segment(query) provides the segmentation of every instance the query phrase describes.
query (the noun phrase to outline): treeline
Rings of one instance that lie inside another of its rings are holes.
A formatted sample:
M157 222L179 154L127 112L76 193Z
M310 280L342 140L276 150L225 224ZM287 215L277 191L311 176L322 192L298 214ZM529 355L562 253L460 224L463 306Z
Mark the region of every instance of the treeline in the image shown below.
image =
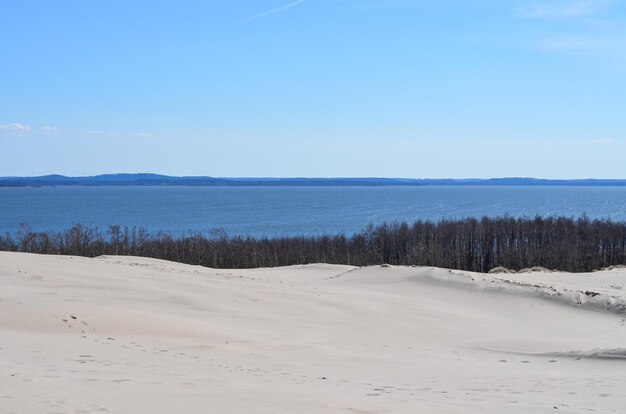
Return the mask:
M348 264L358 266L383 264L432 266L484 272L500 266L516 270L536 266L573 272L584 272L620 264L626 264L626 222L615 222L608 220L591 220L585 216L577 219L559 217L513 218L509 217L491 218L480 219L444 220L437 222L419 221L412 224L398 223L369 226L357 234L331 236L259 238L228 235L216 229L207 235L192 233L178 238L163 232L151 234L142 228L124 228L114 225L105 230L77 225L63 232L37 232L22 224L15 235L0 236L0 250L93 257L101 255L128 255L149 257L216 268L245 268L270 267L314 263Z

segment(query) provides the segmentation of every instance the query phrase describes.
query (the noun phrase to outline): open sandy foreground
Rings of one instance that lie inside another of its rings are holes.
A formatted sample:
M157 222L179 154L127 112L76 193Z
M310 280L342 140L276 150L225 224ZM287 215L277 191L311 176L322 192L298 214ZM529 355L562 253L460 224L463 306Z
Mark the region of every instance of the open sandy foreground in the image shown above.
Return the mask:
M549 413L625 413L626 398L626 269L586 274L536 273L509 275L488 275L429 268L368 267L317 265L251 270L217 270L143 258L123 257L79 258L0 253L0 413Z

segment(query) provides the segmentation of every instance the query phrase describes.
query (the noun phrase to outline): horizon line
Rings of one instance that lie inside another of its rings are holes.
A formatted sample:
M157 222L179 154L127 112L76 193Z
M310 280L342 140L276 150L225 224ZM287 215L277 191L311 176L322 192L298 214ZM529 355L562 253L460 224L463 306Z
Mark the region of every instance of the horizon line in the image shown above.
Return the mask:
M417 181L440 180L465 181L508 180L526 180L549 181L589 181L593 180L602 181L625 181L626 178L599 178L593 177L571 178L550 178L527 176L502 176L480 177L412 177L390 176L309 176L302 175L290 176L228 176L206 175L172 175L149 172L115 172L111 173L104 173L89 175L67 175L56 173L52 173L36 175L6 175L0 176L0 179L33 179L54 177L74 179L84 179L111 176L149 176L165 178L191 178L245 180L339 180L402 180Z

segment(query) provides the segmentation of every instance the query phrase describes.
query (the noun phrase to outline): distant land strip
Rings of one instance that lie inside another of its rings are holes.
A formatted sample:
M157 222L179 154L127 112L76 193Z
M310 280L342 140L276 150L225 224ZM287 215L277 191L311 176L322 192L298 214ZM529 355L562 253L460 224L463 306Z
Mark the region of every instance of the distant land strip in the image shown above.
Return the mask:
M295 186L299 187L316 186L336 187L347 186L626 186L626 179L543 179L518 177L481 179L418 179L396 178L245 178L232 178L201 176L173 176L145 173L136 174L108 174L80 177L71 177L60 175L50 175L30 177L0 177L0 187L44 187L67 186L217 186Z

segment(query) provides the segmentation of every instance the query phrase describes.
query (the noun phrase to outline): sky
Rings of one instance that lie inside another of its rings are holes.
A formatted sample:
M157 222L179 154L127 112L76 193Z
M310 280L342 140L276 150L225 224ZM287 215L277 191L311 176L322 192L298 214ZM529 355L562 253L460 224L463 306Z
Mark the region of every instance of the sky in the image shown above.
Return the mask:
M0 176L69 175L133 172L230 177L360 177L455 178L522 177L559 178L626 178L626 0L428 0L206 0L148 1L22 0L0 2Z

